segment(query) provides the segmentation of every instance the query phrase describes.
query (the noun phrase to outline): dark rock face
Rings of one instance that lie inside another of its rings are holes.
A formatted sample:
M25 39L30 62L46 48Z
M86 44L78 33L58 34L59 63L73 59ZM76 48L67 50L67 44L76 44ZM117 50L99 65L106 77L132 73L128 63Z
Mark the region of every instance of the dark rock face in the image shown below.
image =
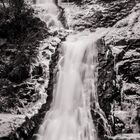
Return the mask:
M96 121L99 117L101 124L101 126L99 122L96 124L95 122L95 124L97 127L99 138L103 139L107 139L105 137L105 135L108 135L107 128L110 130L111 134L115 133L113 119L111 109L112 111L112 105L114 100L120 101L120 96L119 89L116 85L117 81L116 80L116 73L114 69L114 59L115 59L110 48L105 43L104 39L100 39L97 43L98 49L98 64L99 62L98 69L98 75L97 80L98 78L97 85L97 91L99 102L99 104L102 110L103 110L105 114L104 118L105 117L108 121L106 125L108 127L105 127L104 123L104 119L103 121L100 115L100 117L96 116L98 115L94 116Z
M98 43L99 55L98 53L99 59L99 67L98 86L98 90L99 102L101 107L105 113L108 119L113 118L112 130L114 131L114 134L121 133L139 133L140 129L140 126L138 122L132 120L139 120L139 113L138 108L140 105L140 59L139 61L140 55L139 49L140 45L140 39L139 41L140 35L140 9L138 4L130 13L130 15L122 20L116 23L104 37ZM133 134L128 137L125 135L117 136L110 139L117 140L125 140L123 139L129 140L129 138L136 140L140 138L139 135L136 135L136 139Z
M99 98L99 102L101 107L105 113L107 117L109 117L111 108L111 104L113 101L113 99L120 95L116 92L118 92L118 90L115 84L116 84L116 73L114 69L114 55L113 57L112 52L108 46L106 46L104 40L99 40L97 44L98 46L98 50L99 54L98 55L99 60L98 73L98 86L97 90Z
M38 78L43 75L43 69L41 65L37 65L39 66L35 66L32 72L32 76L36 76L34 77Z

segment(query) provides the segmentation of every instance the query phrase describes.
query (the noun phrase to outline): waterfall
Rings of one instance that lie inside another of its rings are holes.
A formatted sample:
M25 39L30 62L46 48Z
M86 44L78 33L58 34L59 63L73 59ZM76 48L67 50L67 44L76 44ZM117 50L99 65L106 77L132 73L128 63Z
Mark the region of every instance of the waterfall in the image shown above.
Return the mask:
M39 136L38 140L97 140L96 131L93 122L91 114L91 100L97 104L98 100L96 93L96 77L97 73L96 72L97 58L96 41L100 35L96 33L83 32L75 35L69 35L66 40L63 44L63 49L64 55L62 59L60 59L59 66L59 72L56 86L53 95L53 99L50 110L47 113L44 119L44 121L40 128L39 132Z
M47 112L43 122L40 127L38 136L37 140L98 140L97 135L93 121L91 113L91 108L94 104L94 109L98 112L105 123L106 124L106 120L102 111L99 106L98 100L98 96L96 95L97 73L97 57L98 51L97 53L96 43L99 38L103 36L106 31L102 30L98 30L94 33L86 31L79 33L73 34L68 36L65 42L62 43L63 55L58 64L59 71L57 75L57 82L54 86L53 100L49 111ZM53 0L43 1L44 0L39 0L39 4L40 4L47 7L49 16L50 15L57 20L55 22L59 22L57 15L56 17L58 8L53 2ZM103 124L107 130L106 125ZM59 23L56 27L58 28Z
M54 2L54 0L37 0L36 4L40 7L41 7L47 11L47 13L57 17L58 13L59 13L59 9L58 8Z

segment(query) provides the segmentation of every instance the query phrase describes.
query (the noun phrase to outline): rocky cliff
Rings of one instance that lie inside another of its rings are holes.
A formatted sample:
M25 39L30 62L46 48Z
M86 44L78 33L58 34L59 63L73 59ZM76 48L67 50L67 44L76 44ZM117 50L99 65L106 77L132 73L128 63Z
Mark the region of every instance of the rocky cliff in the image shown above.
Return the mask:
M140 8L139 1L126 0L116 1L106 1L100 0L94 1L86 0L83 1L84 5L78 6L72 4L68 5L72 8L68 8L64 5L66 8L66 13L71 13L68 20L69 26L74 28L79 31L87 29L94 32L97 27L105 27L108 31L106 35L101 39L97 41L98 49L98 63L99 61L98 70L98 85L97 89L99 100L100 106L105 113L107 119L112 131L112 135L117 135L109 139L125 140L128 139L140 139L140 135L138 134L140 131L140 113L139 109L140 105L139 101L140 99L139 94L139 65L139 61L140 53L139 55L140 37ZM102 138L101 134L106 135L107 133L104 126L97 123L97 127L100 139L107 139L103 136ZM93 116L96 121L96 119L100 120L101 124L103 123L101 118L99 114L93 113Z
M133 139L135 140L140 138L138 134L140 131L140 126L139 119L140 121L139 106L140 106L139 99L140 101L139 92L139 58L140 56L139 51L140 41L139 43L140 33L140 5L138 4L130 11L128 16L119 21L112 27L108 29L108 33L101 39L98 42L98 48L99 54L98 53L99 65L98 73L99 71L98 82L98 93L100 105L104 111L109 121L109 123L112 127L113 132L116 137L110 138L116 140ZM122 135L118 135L121 133ZM123 133L127 133L126 135Z

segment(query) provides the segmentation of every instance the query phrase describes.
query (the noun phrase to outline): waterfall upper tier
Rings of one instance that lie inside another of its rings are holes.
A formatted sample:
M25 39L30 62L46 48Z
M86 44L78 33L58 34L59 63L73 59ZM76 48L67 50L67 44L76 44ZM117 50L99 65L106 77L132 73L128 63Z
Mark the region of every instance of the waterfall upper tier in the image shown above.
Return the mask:
M61 15L62 10L61 12L61 10L56 4L53 0L38 0L36 3L35 7L40 9L41 10L41 14L40 12L39 16L42 20L46 22L48 28L52 30L54 30L58 29L63 28L61 21L59 19Z

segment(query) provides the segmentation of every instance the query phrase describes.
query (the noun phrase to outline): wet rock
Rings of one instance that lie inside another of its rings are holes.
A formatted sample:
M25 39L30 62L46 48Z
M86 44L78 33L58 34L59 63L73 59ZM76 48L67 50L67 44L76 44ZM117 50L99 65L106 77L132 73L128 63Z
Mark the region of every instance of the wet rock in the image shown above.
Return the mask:
M37 83L43 84L45 82L43 78L40 77L37 81L39 82Z
M114 68L114 56L112 54L111 50L106 46L104 41L103 40L99 40L97 43L98 47L98 52L99 52L98 56L99 60L98 73L98 88L97 90L99 98L99 102L101 107L105 113L107 117L109 116L111 108L111 103L116 96L119 96L119 94L115 85L116 81L116 74Z
M95 124L95 128L97 131L97 137L101 139L105 139L106 134L107 135L111 135L112 133L111 127L110 126L106 120L105 121L106 118L103 113L98 110L99 111L92 109L91 112L93 120L94 126Z
M33 76L39 77L43 75L43 69L41 65L37 66L36 66L33 68L32 75Z
M55 49L53 46L49 46L49 51L51 51L51 53L54 53Z
M104 111L111 112L111 107L110 105L111 101L114 105L114 110L116 111L120 111L119 115L116 116L125 124L125 128L120 130L122 131L117 131L117 133L132 133L133 129L130 123L130 121L132 118L132 113L139 105L140 107L139 99L140 101L140 76L139 74L140 64L139 60L140 56L139 50L140 44L139 37L140 39L140 11L137 5L137 10L132 10L129 15L125 18L117 22L105 36L103 39L104 44L98 46L102 46L99 50L99 85L98 83L99 89L99 98L100 104ZM122 136L117 136L113 138L116 140L122 140L124 139L129 140L129 138L134 140L140 138L140 137L134 138L130 136L129 134L127 138L127 135L120 135ZM118 123L116 122L115 130L118 129ZM104 80L102 82L100 75L101 72L101 75ZM124 114L123 119L121 116L122 112ZM112 102L117 101L117 105ZM132 136L134 136L133 133Z
M44 51L43 53L42 51L42 55L47 59L50 60L51 57L49 53L48 55L48 53Z

